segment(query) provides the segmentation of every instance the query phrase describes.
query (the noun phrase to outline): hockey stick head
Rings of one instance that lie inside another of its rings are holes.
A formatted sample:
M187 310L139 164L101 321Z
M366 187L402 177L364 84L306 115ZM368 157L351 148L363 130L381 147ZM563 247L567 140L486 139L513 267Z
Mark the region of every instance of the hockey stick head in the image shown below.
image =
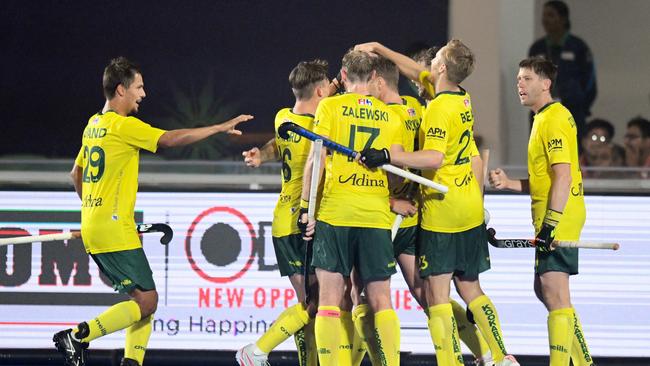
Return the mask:
M487 231L488 241L491 245L496 246L497 246L496 231L494 228L488 228Z
M289 137L289 131L294 131L296 127L300 127L299 126L292 122L288 121L283 123L278 127L278 135L283 139L288 139Z
M162 232L163 236L161 237L160 242L162 245L166 245L172 240L173 236L173 231L169 225L161 223L154 224L143 224L137 225L137 229L138 233Z

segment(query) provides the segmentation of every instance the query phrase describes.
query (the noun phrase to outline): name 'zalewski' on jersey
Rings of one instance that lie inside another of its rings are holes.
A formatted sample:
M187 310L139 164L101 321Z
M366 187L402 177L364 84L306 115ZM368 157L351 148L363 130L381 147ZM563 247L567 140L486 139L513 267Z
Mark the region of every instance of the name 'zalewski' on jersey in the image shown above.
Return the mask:
M389 202L389 190L386 172L381 169L369 169L344 155L335 153L328 156L325 166L325 183L318 213L317 219L335 226L360 227L390 229L394 216L390 211ZM373 97L354 93L349 93L324 99L317 108L314 125L314 132L329 138L356 151L371 147L376 149L389 148L394 144L402 144L402 135L399 117L383 102Z
M124 117L112 111L103 114L99 113L91 117L83 133L82 146L74 163L82 169L82 188L81 229L84 244L87 252L94 254L135 249L142 246L136 230L134 215L134 210L138 185L139 155L140 149L156 152L158 140L166 131L151 126L134 117Z

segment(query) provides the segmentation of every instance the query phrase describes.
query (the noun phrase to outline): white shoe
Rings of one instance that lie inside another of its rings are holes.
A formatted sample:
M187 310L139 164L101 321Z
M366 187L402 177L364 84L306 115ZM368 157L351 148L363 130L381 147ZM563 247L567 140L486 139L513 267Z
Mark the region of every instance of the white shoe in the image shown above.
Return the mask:
M494 366L495 364L492 358L491 353L490 351L487 351L484 355L474 360L474 364L477 366Z
M520 366L516 359L513 355L506 355L502 361L493 363L496 366Z
M256 348L255 344L249 344L237 351L236 356L236 360L240 366L271 366L268 362L268 355L263 353L255 353Z

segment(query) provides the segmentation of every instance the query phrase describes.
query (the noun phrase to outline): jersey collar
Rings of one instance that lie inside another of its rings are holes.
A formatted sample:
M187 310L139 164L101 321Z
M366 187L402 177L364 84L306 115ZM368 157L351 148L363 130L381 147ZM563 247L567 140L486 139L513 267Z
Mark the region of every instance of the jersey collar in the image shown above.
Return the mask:
M295 113L292 108L290 108L290 112L295 115L302 116L304 116L314 118L314 115L306 113L302 114Z
M559 102L556 101L552 101L548 103L541 108L540 109L536 114L536 115L540 114L550 107L552 105Z
M466 90L459 85L458 88L459 86L460 91L456 92L457 91L445 91L437 93L433 99L437 98L440 95L446 94L450 95L454 95L463 96L467 94Z

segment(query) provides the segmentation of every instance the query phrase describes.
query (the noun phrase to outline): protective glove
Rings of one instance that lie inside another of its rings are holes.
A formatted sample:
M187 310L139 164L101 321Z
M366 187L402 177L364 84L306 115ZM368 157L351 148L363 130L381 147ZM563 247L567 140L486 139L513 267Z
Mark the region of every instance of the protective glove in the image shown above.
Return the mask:
M385 164L389 164L391 160L389 150L385 148L380 150L372 148L367 148L369 149L364 149L361 153L360 161L369 168L375 168L381 166Z
M555 249L551 245L554 239L555 235L555 229L561 218L562 213L548 208L540 230L536 236L535 241L535 245L538 251L546 253L551 251Z

